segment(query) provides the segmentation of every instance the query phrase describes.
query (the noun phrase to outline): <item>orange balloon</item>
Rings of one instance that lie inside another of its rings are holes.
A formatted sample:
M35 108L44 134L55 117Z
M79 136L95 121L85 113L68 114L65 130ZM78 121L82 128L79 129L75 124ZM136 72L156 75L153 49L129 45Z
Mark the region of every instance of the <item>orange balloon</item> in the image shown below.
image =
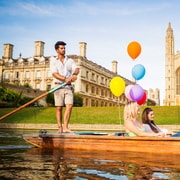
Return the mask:
M140 55L141 51L141 46L138 42L134 41L130 43L129 44L127 48L127 51L130 57L134 60Z

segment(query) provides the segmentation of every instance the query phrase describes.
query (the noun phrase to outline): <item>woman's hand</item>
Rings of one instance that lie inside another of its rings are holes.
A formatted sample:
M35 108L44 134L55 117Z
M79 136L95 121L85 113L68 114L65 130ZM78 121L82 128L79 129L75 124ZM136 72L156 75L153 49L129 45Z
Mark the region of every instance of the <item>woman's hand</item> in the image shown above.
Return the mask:
M165 137L167 135L163 132L160 132L156 133L158 137Z

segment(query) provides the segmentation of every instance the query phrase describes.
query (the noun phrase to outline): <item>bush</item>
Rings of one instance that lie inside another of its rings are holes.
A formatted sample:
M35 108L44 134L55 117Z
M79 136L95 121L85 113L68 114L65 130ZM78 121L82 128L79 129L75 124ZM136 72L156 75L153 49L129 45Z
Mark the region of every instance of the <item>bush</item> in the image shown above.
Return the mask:
M74 93L74 106L77 107L82 107L83 105L83 99L78 93Z
M30 101L31 99L32 101L32 98L24 96L23 98L22 96L22 92L18 94L18 93L10 89L0 86L0 103L1 101L0 106L3 107L1 106L8 107L16 107L24 104Z
M51 93L47 95L46 98L46 102L48 105L49 106L54 106L55 102L54 104L54 93Z

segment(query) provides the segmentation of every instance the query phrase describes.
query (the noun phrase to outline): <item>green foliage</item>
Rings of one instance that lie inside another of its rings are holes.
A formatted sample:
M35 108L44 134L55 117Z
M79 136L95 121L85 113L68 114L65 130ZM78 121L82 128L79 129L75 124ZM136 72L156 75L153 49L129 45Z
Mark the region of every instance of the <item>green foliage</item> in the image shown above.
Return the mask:
M46 102L48 105L49 106L54 106L55 102L54 101L54 93L51 93L47 95L46 98Z
M23 85L23 87L32 88L30 85L30 84L27 83Z
M6 89L1 86L0 87L0 101L3 101L6 97L6 92L5 94L6 90Z
M19 101L19 105L21 105L25 104L33 99L34 98L32 98L26 96L22 97Z
M83 105L83 98L78 94L80 93L74 93L74 106L77 107L82 107Z
M0 100L3 101L10 102L14 102L18 96L18 94L14 91L13 90L2 87L0 87L0 96L1 94L0 98L2 98Z
M0 100L1 102L0 107L1 105L3 106L7 106L16 107L24 104L30 101L31 99L32 101L32 98L24 96L22 96L22 92L18 94L18 93L10 89L0 86Z
M22 93L22 91L17 97L13 103L13 106L16 107L17 107L21 99Z

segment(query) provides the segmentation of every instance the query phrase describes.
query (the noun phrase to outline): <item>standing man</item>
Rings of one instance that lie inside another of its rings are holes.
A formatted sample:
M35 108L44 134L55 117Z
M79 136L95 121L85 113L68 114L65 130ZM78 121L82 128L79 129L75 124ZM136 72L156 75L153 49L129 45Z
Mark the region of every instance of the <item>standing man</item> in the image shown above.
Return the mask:
M61 84L65 82L68 84L66 85L60 89L54 92L54 97L56 109L56 117L58 125L58 131L59 133L66 132L71 132L71 131L68 126L69 120L70 118L73 105L73 88L70 82L74 82L77 78L78 73L79 75L79 69L74 61L66 56L65 55L65 49L66 43L62 41L58 41L55 45L55 49L57 53L57 57L51 59L50 64L50 68L52 75L54 78L54 83L56 86ZM66 108L64 114L64 126L62 126L62 117L63 119L62 111L65 104Z

